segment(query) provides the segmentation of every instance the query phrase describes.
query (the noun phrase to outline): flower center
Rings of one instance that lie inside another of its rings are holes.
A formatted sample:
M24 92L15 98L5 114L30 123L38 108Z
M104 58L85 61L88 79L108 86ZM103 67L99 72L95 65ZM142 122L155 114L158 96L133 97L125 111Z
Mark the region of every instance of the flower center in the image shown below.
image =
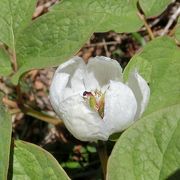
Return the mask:
M105 94L98 90L94 90L96 91L89 92L85 91L83 94L84 99L89 103L90 108L91 108L96 111L97 111L101 118L105 117L104 116L104 107L105 101L104 103Z

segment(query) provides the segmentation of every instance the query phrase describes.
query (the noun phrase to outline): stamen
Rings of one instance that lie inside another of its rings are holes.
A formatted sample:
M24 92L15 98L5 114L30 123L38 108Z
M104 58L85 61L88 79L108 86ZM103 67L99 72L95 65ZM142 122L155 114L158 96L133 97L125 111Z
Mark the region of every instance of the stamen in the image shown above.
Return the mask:
M96 111L98 112L98 113L101 117L102 119L104 116L104 105L105 105L104 101L105 93L100 92L102 91L96 90L95 91L89 92L85 91L83 94L83 98L88 102L90 107Z

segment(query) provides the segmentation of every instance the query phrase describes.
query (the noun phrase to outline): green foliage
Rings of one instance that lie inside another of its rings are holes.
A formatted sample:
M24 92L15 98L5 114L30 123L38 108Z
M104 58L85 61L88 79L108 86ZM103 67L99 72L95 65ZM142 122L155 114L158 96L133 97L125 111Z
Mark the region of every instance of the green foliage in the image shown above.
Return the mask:
M20 141L16 141L15 144L14 152L13 173L13 180L27 179L34 180L43 180L47 179L57 180L61 179L62 180L68 180L69 178L59 164L53 157L51 154L39 147L35 145L26 142Z
M131 128L124 133L116 144L116 145L109 160L108 169L108 179L115 179L120 180L133 179L131 180L137 179L156 180L165 179L176 171L180 166L180 130L180 118L179 105L174 105L157 111L148 115L143 118L138 122Z
M0 4L2 10L0 20L0 40L9 46L16 55L18 66L18 71L13 78L13 82L16 83L21 75L24 72L34 68L41 68L59 65L78 51L85 42L89 39L93 32L102 32L112 30L119 32L135 32L142 24L137 15L137 0L132 0L132 2L125 0L115 0L111 1L103 0L90 0L82 1L81 4L77 1L64 1L60 3L48 13L39 18L31 23L31 17L35 4L35 0L31 1L32 0L22 1L20 4L18 0L11 0L7 1L3 0ZM159 12L163 8L165 8L169 0L155 2L153 0L149 1L141 1L140 3L147 15L152 15Z
M11 66L10 59L7 53L2 49L0 49L0 65L1 63L0 70L0 75L5 76L9 75L11 72L12 71Z
M180 42L180 19L179 19L176 26L175 36L178 41Z
M151 91L151 96L148 108L145 114L148 114L154 111L171 105L178 104L180 99L180 78L179 80L180 75L179 71L180 67L180 60L179 62L180 53L179 48L175 44L170 38L165 37L163 38L158 38L151 42L146 45L143 51L139 54L134 56L126 68L124 74L124 75L127 80L128 75L133 69L135 66L139 71L140 73L149 83Z
M144 11L146 16L153 16L158 15L166 8L168 4L172 2L171 0L159 0L161 1L153 0L139 0L140 5L143 10Z
M82 1L80 5L78 1L64 1L58 5L48 13L39 18L27 27L19 37L17 44L17 59L19 68L20 68L13 80L16 82L21 74L26 71L33 68L41 68L45 67L56 66L63 62L70 57L75 54L90 37L93 32L100 31L102 32L110 30L114 30L120 32L127 32L136 31L142 24L139 19L137 15L136 0L130 3L126 0L122 0L118 3L116 0L110 1L105 0L97 1L88 0Z
M35 0L31 0L21 1L21 2L18 0L1 0L0 3L1 10L0 23L0 40L7 45L13 50L15 51L15 48L18 36L22 33L22 31L31 21L32 14L35 8Z
M164 179L176 172L180 166L180 114L179 110L180 106L180 72L179 74L180 64L179 59L180 55L180 51L170 39L166 38L158 38L146 45L141 54L134 56L124 72L124 74L127 79L128 74L132 69L137 68L142 75L143 73L148 81L149 81L151 90L151 96L148 108L142 118L124 133L117 142L109 160L108 169L108 179L151 179L155 180ZM143 66L144 63L151 65L149 66Z
M31 24L25 28L19 37L17 43L16 47L17 51L17 59L19 70L13 79L13 81L17 83L19 76L24 72L31 69L36 68L41 68L58 65L75 54L90 37L93 32L103 32L111 30L114 30L118 32L133 32L137 30L142 24L142 23L138 17L137 14L136 0L134 0L130 3L126 0L117 1L117 0L110 1L104 0L96 0L98 1L91 0L82 1L80 5L78 1L64 1L56 6L53 10L47 14L41 17L36 20ZM164 1L164 3L159 3L161 6L154 10L153 6L151 10L147 9L147 12L152 13L167 5L167 1ZM146 5L146 3L142 1L142 5Z
M11 132L12 130L11 119L8 113L0 101L0 134L1 132L0 139L0 179L2 180L6 180L7 178L7 177L9 162L10 147L11 141ZM1 93L0 95L0 99L2 99Z

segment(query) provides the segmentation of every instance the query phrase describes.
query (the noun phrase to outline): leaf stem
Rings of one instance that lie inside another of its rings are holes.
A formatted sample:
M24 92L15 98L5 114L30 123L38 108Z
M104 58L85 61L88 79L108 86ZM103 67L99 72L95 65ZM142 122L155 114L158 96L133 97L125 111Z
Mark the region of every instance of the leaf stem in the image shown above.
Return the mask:
M63 123L63 121L54 117L47 115L43 113L37 111L33 109L28 107L24 107L23 110L24 113L28 115L36 118L45 122L52 124L56 126L58 125L62 125Z
M106 177L107 164L108 158L106 145L106 142L102 141L98 141L97 145L97 149L101 164L103 173L104 180Z
M139 12L138 11L138 15L143 22L145 27L146 28L150 38L152 40L155 38L153 33L151 29L146 20L145 15L144 15Z
M17 72L17 67L18 69L17 65L16 54L14 49L12 56L12 59L14 72Z
M10 109L10 113L13 114L19 113L21 112L28 115L36 118L45 122L47 122L56 126L58 125L62 125L63 123L63 121L59 119L45 114L41 112L39 112L23 104L23 107L21 103L21 107L19 108L16 102L8 99L7 98L3 98L3 103L9 107Z

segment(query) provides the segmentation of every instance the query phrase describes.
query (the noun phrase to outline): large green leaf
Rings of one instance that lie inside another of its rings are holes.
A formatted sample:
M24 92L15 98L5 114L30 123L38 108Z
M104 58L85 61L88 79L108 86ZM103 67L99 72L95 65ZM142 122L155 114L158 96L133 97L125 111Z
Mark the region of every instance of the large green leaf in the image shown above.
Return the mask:
M2 180L6 180L7 178L8 169L9 163L10 145L11 143L11 133L12 129L11 120L10 116L2 104L2 97L0 93L0 179Z
M145 0L139 0L140 5L143 10L144 11L146 16L153 16L158 15L164 11L168 4L169 4L173 1L171 0L147 0L149 1Z
M108 165L108 179L111 180L128 180L126 179L137 180L141 179L150 180L163 180L175 172L180 168L180 110L180 105L174 105L157 111L143 118L138 122L134 126L124 133L116 144L110 157Z
M176 28L175 32L175 36L176 38L179 42L180 44L180 19L179 19L175 28Z
M142 75L148 80L151 90L151 95L149 105L142 118L139 120L120 137L115 146L109 160L108 167L108 179L120 179L124 180L129 179L133 180L137 179L156 180L165 179L170 176L173 176L180 168L180 94L180 60L179 62L180 52L174 43L174 42L167 38L158 38L148 44L141 53L132 58L124 73L126 79L128 75L134 68L137 68Z
M12 71L10 60L9 56L8 55L3 49L0 49L0 75L4 76L9 75Z
M52 155L38 146L37 146L33 144L21 141L15 141L14 153L13 168L13 180L51 180L68 180L69 178L56 160L54 159Z
M91 0L81 1L68 0L63 1L54 8L48 13L44 15L36 20L26 28L19 38L17 45L17 56L18 64L20 69L14 78L16 82L20 74L32 68L40 68L54 66L58 65L66 60L75 54L90 37L93 32L99 31L103 31L114 30L120 32L127 32L136 31L142 24L140 20L137 15L136 0L133 0L130 2L126 0L114 0L110 1L104 0Z
M17 46L17 58L19 69L13 80L16 84L20 75L24 72L31 69L36 68L41 68L53 66L56 66L63 62L75 54L91 36L93 32L103 32L107 31L112 30L119 32L132 32L136 31L141 27L142 23L137 15L137 0L110 0L112 1L104 0L88 0L84 1L64 0L53 8L50 12L44 15L36 20L25 29L21 34L18 39ZM154 5L156 3L152 0L147 2L140 2L147 12L147 14L152 14L165 8L169 0L159 1L161 0L156 1L157 5L157 9ZM151 5L150 9L146 8L150 6Z
M7 45L12 48L13 51L15 51L15 46L17 39L18 36L25 27L30 23L33 11L34 11L35 3L37 1L33 0L27 0L23 1L15 0L1 0L0 3L1 10L0 21L0 40Z

